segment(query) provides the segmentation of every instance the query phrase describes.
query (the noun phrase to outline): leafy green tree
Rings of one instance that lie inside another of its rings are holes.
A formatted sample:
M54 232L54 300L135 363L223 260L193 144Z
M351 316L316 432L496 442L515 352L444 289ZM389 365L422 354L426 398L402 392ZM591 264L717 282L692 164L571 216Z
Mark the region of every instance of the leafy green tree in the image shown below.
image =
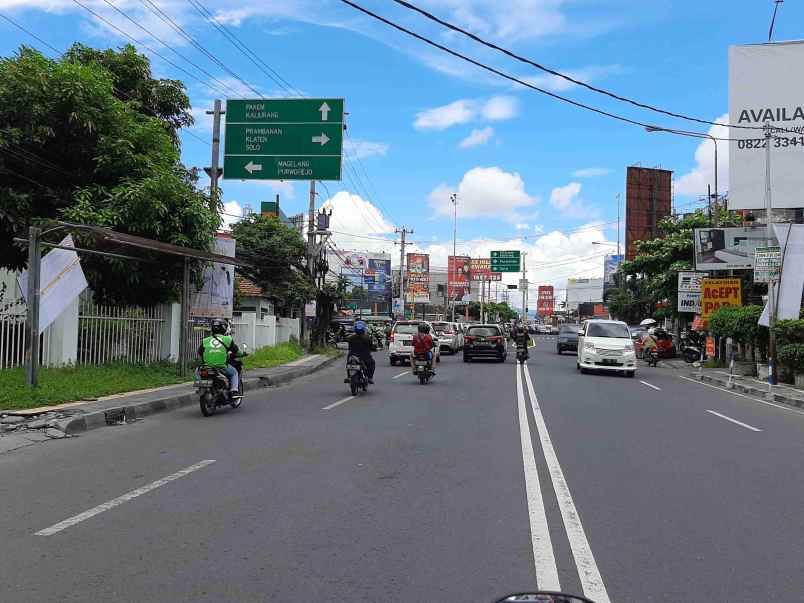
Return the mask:
M233 225L232 232L237 242L237 257L253 265L237 269L245 276L257 284L269 295L275 298L281 308L288 309L316 296L316 291L304 264L306 250L304 241L295 229L283 223L276 217L253 214Z
M177 129L192 122L188 100L181 82L153 79L148 61L129 46L119 50L97 51L76 45L58 59L50 59L33 49L22 47L15 56L0 59L0 170L0 266L18 270L26 264L26 250L12 243L13 236L26 236L29 224L55 219L94 224L171 243L207 249L219 224L218 201L198 189L195 174L181 165ZM91 286L102 302L153 303L171 298L181 278L181 262L164 255L151 255L154 264L93 258L83 260Z

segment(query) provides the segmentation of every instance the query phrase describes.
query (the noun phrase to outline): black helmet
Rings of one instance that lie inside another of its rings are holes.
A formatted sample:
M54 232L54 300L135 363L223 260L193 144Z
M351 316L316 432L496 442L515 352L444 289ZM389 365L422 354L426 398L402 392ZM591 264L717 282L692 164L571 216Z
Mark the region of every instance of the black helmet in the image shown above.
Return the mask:
M418 332L424 334L428 334L430 331L430 327L428 324L424 323L420 323L418 326Z
M228 328L227 324L224 320L220 319L213 319L211 323L211 330L213 334L218 335L222 335L226 334Z

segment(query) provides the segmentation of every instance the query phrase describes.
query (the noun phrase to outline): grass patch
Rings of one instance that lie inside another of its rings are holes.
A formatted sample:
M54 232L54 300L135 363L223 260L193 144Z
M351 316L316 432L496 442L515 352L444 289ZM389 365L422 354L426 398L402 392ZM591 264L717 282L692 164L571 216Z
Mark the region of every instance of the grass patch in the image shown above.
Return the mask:
M305 351L297 341L290 341L274 346L264 347L250 354L243 359L243 364L245 369L268 368L294 361L304 355Z
M315 346L311 352L312 354L316 354L330 356L334 357L340 355L341 351L336 348L329 346Z
M192 379L192 375L178 376L175 364L163 363L146 365L110 364L99 366L84 365L75 367L43 368L39 370L39 386L35 389L29 388L25 383L25 369L21 368L0 371L0 410L18 410L100 397L107 395L186 382Z

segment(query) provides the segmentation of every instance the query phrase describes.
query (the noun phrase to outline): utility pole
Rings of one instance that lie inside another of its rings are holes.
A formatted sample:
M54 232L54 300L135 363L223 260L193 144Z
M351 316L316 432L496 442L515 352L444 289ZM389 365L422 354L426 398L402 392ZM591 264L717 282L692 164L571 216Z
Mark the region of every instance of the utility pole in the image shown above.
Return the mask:
M772 280L768 285L769 331L768 360L768 390L766 397L770 400L774 400L773 386L777 384L776 364L775 360L776 352L776 341L774 333L774 327L776 320L775 284ZM771 173L771 159L770 150L772 137L770 124L766 123L764 129L765 143L765 198L767 233L767 245L770 246L775 236L773 224Z
M454 272L457 272L456 242L457 240L457 193L453 193L450 199L453 205L454 213L453 236L453 268ZM452 322L455 322L455 300L452 300ZM448 289L449 287L449 281L450 275L448 269Z
M620 233L621 211L620 207L621 203L621 195L619 192L616 196L617 200L617 210L618 214L617 223L617 252L618 256L621 255L620 238Z
M404 276L405 272L404 268L405 264L405 258L406 234L413 234L414 230L408 230L404 227L401 229L395 229L395 233L401 235L400 246L400 269L399 267L400 274L399 278L400 290L400 298L402 299L403 309L403 318L405 313L404 309L405 307L405 281ZM415 303L414 305L414 316L415 314Z
M222 100L215 99L213 111L206 111L206 114L213 115L213 125L212 148L211 163L210 168L204 170L210 178L210 191L214 199L218 195L218 181L222 174L222 170L219 166L220 136L221 116L225 114L221 109Z
M26 378L27 386L38 387L39 341L39 323L41 259L41 229L34 226L29 227L28 275L26 301L27 310L26 315L26 333L25 346Z

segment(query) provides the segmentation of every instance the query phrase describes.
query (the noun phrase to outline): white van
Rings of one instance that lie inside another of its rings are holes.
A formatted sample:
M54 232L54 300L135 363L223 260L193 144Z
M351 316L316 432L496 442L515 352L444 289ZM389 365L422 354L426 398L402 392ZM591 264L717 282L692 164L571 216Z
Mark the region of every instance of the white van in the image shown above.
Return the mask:
M612 320L586 320L579 331L576 368L584 374L592 370L617 371L634 378L637 369L634 347L628 326L625 322Z

